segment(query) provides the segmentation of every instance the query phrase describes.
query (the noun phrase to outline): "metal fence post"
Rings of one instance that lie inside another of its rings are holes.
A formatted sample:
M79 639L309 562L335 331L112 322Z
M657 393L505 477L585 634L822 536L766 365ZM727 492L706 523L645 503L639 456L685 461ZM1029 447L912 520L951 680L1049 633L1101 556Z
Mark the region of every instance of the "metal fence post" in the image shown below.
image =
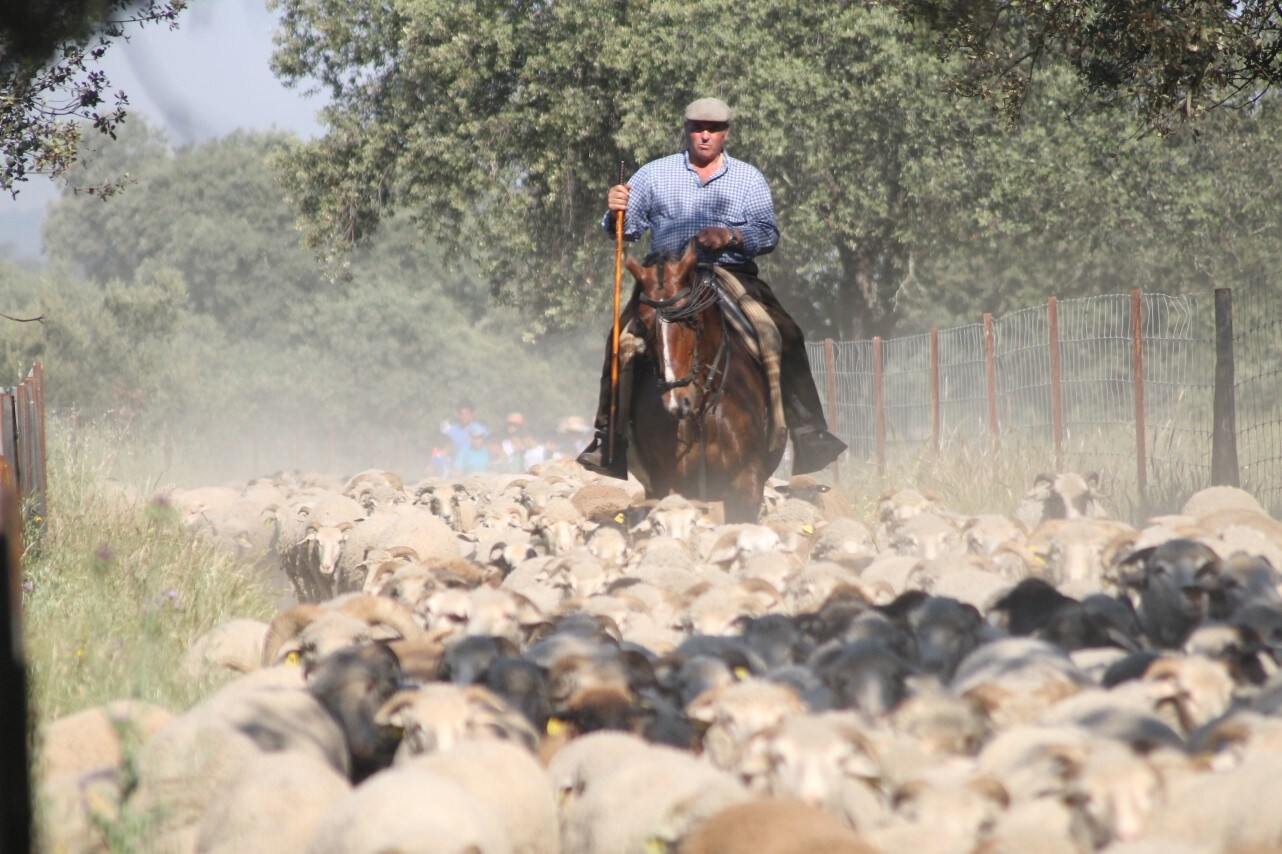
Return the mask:
M879 477L884 477L886 468L884 379L882 339L878 336L873 338L874 398L874 426L877 469Z
M991 449L994 454L999 450L999 427L996 394L995 352L995 337L993 323L993 317L991 313L984 313L983 318L983 334L985 355L987 394L987 403Z
M1136 289L1131 292L1131 324L1133 380L1135 407L1137 490L1140 500L1144 500L1147 484L1147 462L1144 393L1144 349L1142 325L1142 290Z
M1235 358L1233 343L1232 288L1217 288L1214 293L1216 361L1215 366L1211 469L1211 485L1240 486L1240 475L1236 443Z
M941 444L940 411L940 388L939 341L938 328L932 327L930 331L930 407L931 429L931 447L934 455L939 456Z
M1058 300L1052 296L1047 300L1050 374L1051 413L1056 472L1064 472L1063 450L1063 442L1064 430L1061 382L1060 343L1058 317Z
M835 372L835 346L832 338L826 338L824 344L827 402L830 424L830 429L837 424L837 388ZM832 464L834 481L840 484L840 458Z

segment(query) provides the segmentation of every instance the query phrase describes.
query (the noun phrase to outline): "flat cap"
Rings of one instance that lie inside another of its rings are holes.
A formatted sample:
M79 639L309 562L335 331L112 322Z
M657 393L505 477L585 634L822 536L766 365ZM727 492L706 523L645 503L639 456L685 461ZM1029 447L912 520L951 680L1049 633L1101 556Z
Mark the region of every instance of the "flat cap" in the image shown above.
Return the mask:
M707 97L692 101L685 109L684 117L686 121L730 122L732 118L732 111L724 102L717 98Z

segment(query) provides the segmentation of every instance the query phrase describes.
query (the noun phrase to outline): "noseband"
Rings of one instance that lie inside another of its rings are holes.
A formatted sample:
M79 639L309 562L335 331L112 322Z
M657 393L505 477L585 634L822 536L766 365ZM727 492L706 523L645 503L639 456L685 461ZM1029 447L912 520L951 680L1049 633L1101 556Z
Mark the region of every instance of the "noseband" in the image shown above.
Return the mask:
M643 293L637 295L640 302L654 309L660 323L678 323L695 328L695 337L691 371L686 376L669 381L660 376L656 378L661 394L689 385L693 382L700 368L699 353L699 330L698 319L704 310L714 305L722 296L716 284L715 275L711 269L701 265L698 269L698 281L693 285L688 285L672 296L664 299L651 299ZM725 374L723 360L727 353L728 331L723 330L719 347L710 365L703 389L704 394L709 393L718 376L724 381ZM663 338L655 330L655 346L657 353L656 370L660 370L665 360L661 351ZM658 271L660 286L664 269L661 265Z

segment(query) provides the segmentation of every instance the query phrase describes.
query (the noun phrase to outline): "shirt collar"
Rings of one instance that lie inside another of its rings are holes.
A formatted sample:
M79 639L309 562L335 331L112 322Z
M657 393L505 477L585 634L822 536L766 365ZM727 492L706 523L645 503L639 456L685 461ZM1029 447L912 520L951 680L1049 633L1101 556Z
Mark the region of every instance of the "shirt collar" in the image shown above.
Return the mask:
M721 154L722 158L722 163L720 168L709 177L705 183L709 183L722 175L726 172L731 161L730 155L723 149ZM683 149L682 153L684 160L684 165L686 169L693 173L697 174L690 161L689 153L688 149Z

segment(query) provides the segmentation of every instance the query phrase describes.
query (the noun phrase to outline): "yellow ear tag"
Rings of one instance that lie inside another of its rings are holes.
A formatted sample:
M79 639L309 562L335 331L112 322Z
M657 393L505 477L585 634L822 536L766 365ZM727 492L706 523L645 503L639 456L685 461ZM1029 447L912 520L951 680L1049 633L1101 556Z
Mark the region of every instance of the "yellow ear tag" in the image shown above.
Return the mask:
M625 514L623 512L619 512L614 518L615 521L620 523L624 522L625 518Z
M752 672L748 668L741 666L734 668L732 672L736 680L741 681L750 677Z
M299 666L302 662L302 657L300 651L290 651L285 658L285 664L293 666Z
M815 529L813 525L807 523L802 526L802 532L808 535L814 533Z
M665 854L669 849L662 839L655 837L650 837L644 844L644 851L648 854Z
M555 717L549 717L546 727L546 731L549 736L560 736L565 730L565 721Z

